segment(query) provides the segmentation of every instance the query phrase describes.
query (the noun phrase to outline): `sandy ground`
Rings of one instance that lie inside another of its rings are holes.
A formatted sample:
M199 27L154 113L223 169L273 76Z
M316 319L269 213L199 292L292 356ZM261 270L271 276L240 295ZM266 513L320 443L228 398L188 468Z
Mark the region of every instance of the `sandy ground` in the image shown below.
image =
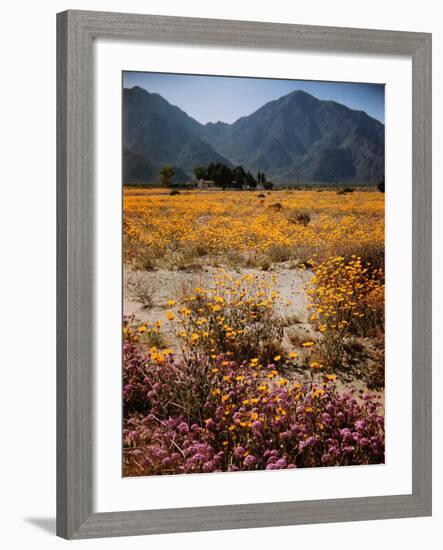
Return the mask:
M161 321L168 346L173 346L176 341L166 317L167 311L175 310L167 305L167 300L176 299L188 288L202 287L210 288L214 277L220 269L208 267L196 272L160 270L135 273L125 269L124 315L134 316L136 322L148 322ZM312 276L312 272L290 269L283 266L279 266L267 272L278 277L277 290L284 300L290 300L290 305L279 305L279 313L283 318L291 320L297 319L297 329L308 333L313 330L307 323L306 295L303 287ZM127 280L142 279L144 283L152 289L153 303L151 307L144 307L142 303L136 300L128 289ZM259 269L245 269L231 270L222 270L236 277L252 273L259 275L264 273ZM290 348L290 344L286 340L285 345ZM286 332L292 325L288 325Z
M177 298L195 288L200 287L210 288L214 277L220 269L207 267L198 271L171 271L163 269L143 272L134 272L126 269L124 273L125 288L124 295L124 314L128 316L134 316L134 323L161 321L162 325L161 331L167 346L179 351L178 341L166 316L166 312L177 309L167 305L168 300ZM284 332L283 347L288 351L296 351L300 354L304 353L303 349L296 347L289 341L288 334L295 331L302 341L311 339L316 340L319 335L308 321L309 311L306 307L307 301L305 286L312 276L312 272L292 269L284 264L272 268L268 273L278 277L277 289L282 297L282 302L289 300L289 305L279 304L278 312L286 322ZM128 287L128 280L136 278L149 288L152 295L152 303L150 307L146 307L132 295ZM351 386L356 390L362 392L368 392L368 387L359 377L353 376L340 380L341 376L336 381L340 389ZM245 268L231 271L223 270L237 277L250 273L257 274L263 274L262 270ZM384 392L372 392L382 398ZM371 341L367 338L367 345L372 346ZM309 369L303 375L309 377Z

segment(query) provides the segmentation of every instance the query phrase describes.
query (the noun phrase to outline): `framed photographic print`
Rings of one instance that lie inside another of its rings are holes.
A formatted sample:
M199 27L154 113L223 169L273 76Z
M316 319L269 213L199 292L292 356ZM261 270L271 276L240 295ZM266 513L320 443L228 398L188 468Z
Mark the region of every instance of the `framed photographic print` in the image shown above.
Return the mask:
M57 533L67 539L419 516L431 514L431 38L429 34L109 13L70 11L58 14L58 408Z

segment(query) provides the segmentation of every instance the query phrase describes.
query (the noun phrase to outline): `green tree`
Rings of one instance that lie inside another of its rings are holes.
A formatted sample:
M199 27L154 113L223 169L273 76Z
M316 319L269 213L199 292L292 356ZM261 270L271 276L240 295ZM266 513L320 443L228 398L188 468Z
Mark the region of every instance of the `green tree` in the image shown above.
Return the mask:
M160 172L160 180L162 184L163 185L167 187L171 186L172 180L175 174L175 171L172 165L168 164L167 164L165 165L164 165Z
M202 165L199 165L194 168L194 174L198 181L199 180L203 180L207 179L207 169L206 167Z
M207 168L207 175L209 179L213 181L216 185L224 188L227 187L231 187L234 179L234 171L230 167L225 164L221 163L210 163Z
M246 174L246 183L248 187L252 188L256 188L257 184L257 181L249 171Z
M242 189L246 181L246 173L243 167L241 166L237 166L234 170L234 175L235 187Z

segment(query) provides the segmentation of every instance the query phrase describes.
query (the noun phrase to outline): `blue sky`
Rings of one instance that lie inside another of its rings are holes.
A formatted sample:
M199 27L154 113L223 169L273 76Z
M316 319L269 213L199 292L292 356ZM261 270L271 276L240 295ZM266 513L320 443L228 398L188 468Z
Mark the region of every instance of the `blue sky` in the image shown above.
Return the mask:
M123 72L123 86L129 88L137 85L151 92L157 92L173 105L177 105L190 116L202 123L221 121L231 123L243 116L249 115L266 103L298 89L304 90L320 99L334 100L351 108L364 111L369 115L384 123L384 84L372 84L270 79L189 75L137 72Z

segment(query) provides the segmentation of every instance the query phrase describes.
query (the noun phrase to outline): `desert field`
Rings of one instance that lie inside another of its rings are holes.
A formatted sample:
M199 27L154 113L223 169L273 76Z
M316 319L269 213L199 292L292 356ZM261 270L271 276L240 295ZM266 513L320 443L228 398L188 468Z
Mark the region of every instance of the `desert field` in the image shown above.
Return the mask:
M375 190L303 190L241 191L212 189L189 191L124 187L123 203L124 271L124 310L123 329L124 455L123 472L126 476L383 463L384 459L384 194Z

